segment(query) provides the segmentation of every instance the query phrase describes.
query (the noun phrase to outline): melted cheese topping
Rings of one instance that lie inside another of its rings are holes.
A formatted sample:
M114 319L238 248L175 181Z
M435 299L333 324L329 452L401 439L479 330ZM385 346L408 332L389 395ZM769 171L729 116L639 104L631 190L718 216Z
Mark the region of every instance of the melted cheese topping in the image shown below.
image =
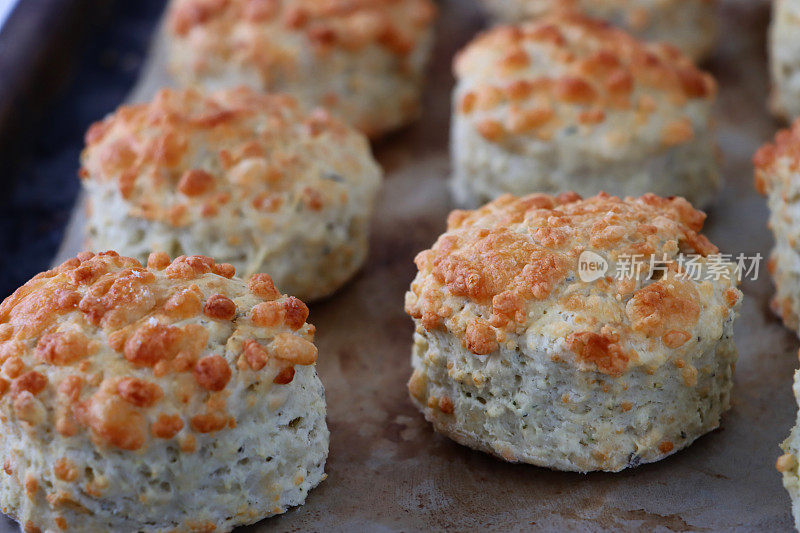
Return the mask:
M211 433L236 425L235 408L226 403L232 382L248 384L265 378L277 385L291 383L295 365L314 365L317 356L313 326L307 324L308 309L299 299L280 295L267 274L254 275L247 284L233 277L233 267L202 256L180 257L171 262L165 254L152 254L146 268L135 260L107 252L96 255L86 252L54 269L37 275L0 304L0 410L5 418L17 420L35 430L48 431L50 427L66 438L87 431L97 445L141 451L151 439L174 439L181 433L182 442L191 442L194 433ZM62 477L71 476L68 464L58 467Z
M526 334L539 333L560 340L576 356L579 364L618 376L640 358L640 353L688 349L687 341L715 323L717 329L741 298L730 263L723 263L728 275L718 280L694 279L681 270L678 259L687 251L697 254L704 265L706 256L717 253L717 248L699 233L706 216L681 198L664 199L653 195L622 199L603 194L584 200L571 192L554 197L536 193L519 199L506 195L475 211L453 211L448 220L448 228L431 249L421 252L415 259L419 272L406 297L406 311L425 330L443 329L455 335L472 353L484 355L521 341ZM580 280L577 260L583 251L594 251L612 264L636 257L646 265L638 276L617 276L611 271L591 283ZM649 272L649 258L668 265L660 279Z
M490 30L474 40L456 58L454 69L459 82L456 104L459 112L474 121L476 130L487 140L502 143L527 135L549 141L556 131L570 125L592 131L615 125L616 131L645 129L654 117L661 117L660 142L665 146L680 144L694 138L694 132L688 104L692 102L713 102L716 94L716 83L710 75L697 69L687 57L668 45L642 43L621 30L577 14L561 13L515 26L502 26ZM620 142L612 132L604 133L605 141L611 147Z

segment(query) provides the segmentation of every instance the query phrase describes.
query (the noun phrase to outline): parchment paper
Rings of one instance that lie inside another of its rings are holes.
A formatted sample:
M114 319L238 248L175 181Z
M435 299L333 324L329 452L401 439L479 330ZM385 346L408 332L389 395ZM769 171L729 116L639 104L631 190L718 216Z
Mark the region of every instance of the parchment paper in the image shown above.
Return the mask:
M310 494L304 506L241 531L401 531L434 530L529 531L562 530L601 531L609 529L656 531L789 531L792 527L789 500L774 465L797 411L791 392L792 371L797 365L798 339L770 314L767 303L773 289L765 270L758 281L743 283L745 299L735 336L739 351L733 408L724 418L721 428L666 460L616 474L578 474L554 472L533 466L508 464L460 446L435 433L408 401L405 384L410 372L409 358L412 327L403 310L403 295L415 272L412 260L417 252L429 246L443 229L450 205L446 187L449 165L447 150L451 78L450 65L454 53L486 23L473 0L442 0L437 44L425 98L425 114L418 124L378 142L374 151L388 174L374 221L370 258L361 275L330 299L312 306L310 321L318 327L319 372L326 387L331 443L327 480ZM766 0L726 0L722 8L723 23L718 52L706 67L716 75L721 87L717 116L727 184L717 204L710 210L706 233L725 253L767 254L772 242L766 227L766 202L753 191L751 155L780 125L765 112L768 82L765 54L765 38L770 6ZM146 100L165 80L162 47L157 43L132 100ZM80 247L81 216L79 211L58 260L75 254Z

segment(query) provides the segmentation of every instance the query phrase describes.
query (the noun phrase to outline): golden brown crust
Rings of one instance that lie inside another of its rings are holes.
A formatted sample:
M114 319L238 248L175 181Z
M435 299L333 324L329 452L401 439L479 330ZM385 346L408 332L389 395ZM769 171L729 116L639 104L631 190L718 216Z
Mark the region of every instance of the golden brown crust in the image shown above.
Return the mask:
M151 438L171 439L189 431L209 433L235 424L234 409L224 400L233 382L244 379L247 372L270 372L281 377L275 383L288 383L286 367L315 364L317 352L312 342L314 328L304 323L309 311L301 301L274 293L274 286L267 275L259 275L249 288L242 282L228 277L233 275L229 268L203 256L181 257L168 263L162 254L153 254L145 268L136 261L108 251L97 255L85 253L33 278L0 304L0 413L42 431L52 425L62 436L74 436L86 430L97 444L127 450L142 450ZM282 312L266 326L257 325L250 317L252 308L269 303L278 304ZM227 328L248 340L215 346L210 341L218 337L220 328ZM63 461L57 464L57 475L69 478L69 465ZM258 363L253 365L252 345L258 345ZM241 366L240 357L251 365Z
M427 330L445 329L458 336L467 350L479 355L490 354L509 339L508 335L522 332L533 319L532 305L549 313L581 314L585 318L553 327L562 334L567 348L576 355L578 361L609 375L618 375L639 358L629 341L634 337L661 344L667 349L681 349L699 323L703 298L697 281L683 278L674 259L685 252L706 256L718 250L699 232L706 216L681 198L661 198L654 195L622 199L602 194L584 200L570 192L556 197L540 194L517 198L507 195L474 211L453 211L448 219L448 229L431 249L420 253L415 260L420 271L406 298L406 312ZM613 263L637 256L648 259L666 257L672 262L662 278L644 283L639 279L616 278L612 272L594 282L581 282L578 271L578 256L589 249ZM726 309L734 306L742 295L733 287L718 296Z
M87 134L80 175L84 181L115 185L128 207L130 215L179 227L190 225L192 221L235 216L243 210L262 220L261 227L269 231L271 215L282 206L292 210L297 204L313 211L341 203L347 196L346 184L325 178L324 173L311 170L315 149L324 144L346 144L361 136L321 110L305 114L291 96L261 94L244 87L207 94L194 90L161 90L151 103L126 106L91 127ZM164 266L165 257L159 255L152 267ZM358 176L358 172L343 168L339 172ZM231 265L217 265L231 274ZM357 160L351 163L356 170L360 168Z
M766 195L772 186L771 180L774 179L776 167L781 161L790 172L798 172L800 168L800 119L797 119L790 128L784 129L777 132L773 142L764 144L754 155L753 160L755 171L755 186L759 193Z
M169 45L169 66L175 81L184 86L227 87L244 84L265 92L284 92L293 94L306 106L321 106L342 118L370 137L375 137L402 126L418 117L420 90L431 46L436 4L431 0L173 0L168 11L167 35Z
M621 30L577 14L560 13L515 26L500 26L488 31L476 39L457 56L453 69L464 88L457 103L460 112L475 118L477 130L489 141L498 141L517 135L535 135L546 140L559 125L570 124L593 127L606 121L611 114L632 113L633 123L642 126L663 106L661 102L680 108L692 100L714 101L717 85L710 75L697 69L687 57L668 45L642 43ZM694 137L691 121L678 115L664 123L661 138L665 146L676 145ZM491 111L505 108L503 116L493 116Z
M600 372L610 375L620 375L625 371L631 358L635 358L636 353L622 348L618 342L620 337L615 334L599 334L591 332L581 332L568 335L566 339L566 346L582 360L594 364Z
M405 56L412 50L420 34L427 29L435 14L435 5L429 0L178 0L173 3L169 14L168 27L170 32L179 37L185 37L194 31L204 31L218 36L238 34L248 36L246 45L254 65L266 65L278 58L271 50L271 34L282 32L302 35L311 50L320 55L333 48L356 51L370 45L377 45L397 55ZM217 38L215 52L225 58L234 53L234 43Z
M674 330L681 331L694 325L698 320L700 313L699 295L693 283L687 280L670 279L668 283L657 282L643 288L635 293L627 305L628 315L631 319L633 329L644 333L650 336L660 337ZM680 336L679 332L670 337ZM676 338L671 342L677 342Z

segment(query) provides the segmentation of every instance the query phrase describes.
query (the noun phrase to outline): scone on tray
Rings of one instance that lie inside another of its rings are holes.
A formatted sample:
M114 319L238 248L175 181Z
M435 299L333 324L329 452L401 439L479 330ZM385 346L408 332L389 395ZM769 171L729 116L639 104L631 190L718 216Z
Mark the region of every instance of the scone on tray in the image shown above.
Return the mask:
M404 303L415 324L412 358L413 373L408 384L412 400L439 432L464 445L508 460L568 471L616 471L661 459L687 446L720 424L721 415L729 408L736 349L731 335L742 298L734 268L700 232L706 216L681 198L664 199L653 195L622 199L602 194L583 200L572 192L556 196L534 194L519 198L506 195L474 211L453 211L446 231L431 248L417 255L418 272Z
M710 204L720 186L720 171L711 110L716 97L716 83L710 75L695 68L690 60L669 46L641 43L621 30L583 16L565 14L516 25L493 28L475 39L458 54L454 66L457 82L454 92L451 143L453 166L452 190L457 204L472 208L506 193L520 195L535 192L557 193L572 190L588 197L602 190L612 194L637 196L650 192L663 196L681 196L700 207Z
M171 262L165 254L152 254L146 266L112 252L85 253L35 277L0 304L0 454L4 465L0 477L0 507L29 531L227 531L238 525L253 523L303 503L309 491L323 480L328 444L324 391L315 369L314 327L306 322L308 310L299 299L278 293L268 275L260 274L246 282L234 277L234 267L200 256L180 257Z
M771 89L770 106L773 113L786 120L790 120L800 117L800 0L774 0L772 6L773 11L771 24L769 32L769 49L772 87Z
M123 107L89 129L82 158L81 179L87 194L87 247L95 251L113 249L144 262L151 251L164 252L171 256L200 254L233 264L243 278L258 272L269 272L280 289L307 301L330 295L356 273L366 259L370 218L382 176L365 136L321 110L303 112L293 97L259 94L246 87L207 93L194 89L160 91L151 102Z
M786 326L800 334L800 324L798 320L800 313L800 214L798 210L798 193L800 193L800 119L792 127L778 132L773 142L767 143L758 150L753 159L755 170L755 186L760 193L766 195L770 214L768 225L774 236L775 243L768 262L768 269L772 276L774 282L776 293L771 302L771 308L783 321Z
M701 60L708 56L712 50L717 36L718 17L716 0L513 0L482 0L490 12L498 18L507 22L519 22L561 11L581 12L592 17L606 20L630 32L638 38L648 41L664 42L676 47L695 61Z
M798 476L798 458L800 458L800 411L797 422L786 439L781 445L781 447L785 453L777 459L776 468L782 474L783 484L790 496L792 505L792 511L795 523L795 528L800 530L800 479ZM796 370L794 374L794 383L793 390L795 398L800 402L800 370Z
M372 138L412 122L420 114L420 93L433 40L433 26L436 10L432 0L307 0L173 0L169 8L167 25L170 69L178 83L216 89L244 84L261 91L291 93L306 107L324 106Z

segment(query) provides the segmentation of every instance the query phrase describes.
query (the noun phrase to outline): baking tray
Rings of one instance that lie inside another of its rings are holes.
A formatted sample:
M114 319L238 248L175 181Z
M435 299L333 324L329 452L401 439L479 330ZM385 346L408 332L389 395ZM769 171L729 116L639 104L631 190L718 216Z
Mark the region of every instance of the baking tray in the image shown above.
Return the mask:
M374 220L370 257L361 274L333 297L312 306L310 321L317 326L319 352L318 371L326 387L331 441L327 480L311 492L305 505L240 531L407 531L430 530L533 531L569 530L720 531L791 531L790 503L774 464L795 417L796 407L791 391L792 370L798 366L796 335L784 329L767 307L772 288L763 264L758 280L743 282L744 302L734 335L739 349L732 408L719 429L699 439L692 446L660 462L617 473L567 474L526 465L508 464L458 445L434 432L408 400L405 384L410 372L411 322L403 312L403 295L416 270L411 260L443 231L451 205L446 186L449 170L448 147L452 56L486 23L473 0L442 0L437 44L424 100L425 112L420 123L379 142L374 149L387 174ZM721 5L722 29L718 52L706 66L721 84L717 115L726 184L717 204L709 212L706 235L726 253L767 254L771 246L765 202L753 189L751 155L781 125L768 117L765 106L768 88L765 41L770 2L762 0L725 0ZM166 79L159 37L131 100L147 99ZM72 255L80 249L81 212L77 211L58 259Z

